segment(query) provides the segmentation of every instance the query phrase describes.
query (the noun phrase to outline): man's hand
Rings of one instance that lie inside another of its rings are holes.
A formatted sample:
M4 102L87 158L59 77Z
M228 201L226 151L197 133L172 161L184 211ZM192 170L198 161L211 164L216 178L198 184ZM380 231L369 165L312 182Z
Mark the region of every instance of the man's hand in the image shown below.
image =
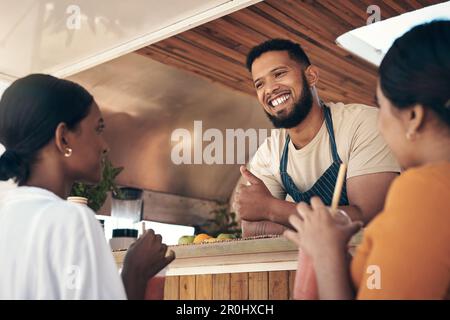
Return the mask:
M241 166L240 169L242 175L250 185L240 185L236 193L234 201L234 207L242 219L250 221L269 220L270 210L270 203L274 198L263 182L249 171L245 166Z
M162 239L160 235L155 235L154 230L147 230L136 242L132 244L128 250L123 264L122 277L127 294L128 299L143 299L148 280L155 275L176 258L172 250L170 254L166 256L167 246L162 243Z

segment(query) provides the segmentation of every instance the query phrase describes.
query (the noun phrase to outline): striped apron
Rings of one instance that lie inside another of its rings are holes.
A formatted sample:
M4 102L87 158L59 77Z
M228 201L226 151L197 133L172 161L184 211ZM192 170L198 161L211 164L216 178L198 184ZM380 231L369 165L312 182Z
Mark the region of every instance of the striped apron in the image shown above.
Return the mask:
M310 203L311 196L319 196L326 206L332 205L331 204L335 185L340 166L342 162L337 151L331 114L330 109L322 103L324 111L326 125L330 140L333 162L331 165L308 191L300 192L290 176L287 172L288 154L288 149L290 138L288 135L285 143L283 152L280 163L280 172L283 185L286 192L293 198L296 203L303 202ZM339 204L341 206L349 204L346 191L346 183L344 183Z

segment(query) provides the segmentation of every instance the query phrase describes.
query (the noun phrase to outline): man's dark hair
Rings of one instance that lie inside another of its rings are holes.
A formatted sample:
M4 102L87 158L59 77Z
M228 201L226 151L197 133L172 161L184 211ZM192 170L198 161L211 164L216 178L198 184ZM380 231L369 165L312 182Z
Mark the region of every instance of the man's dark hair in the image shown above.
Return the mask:
M254 61L263 54L267 52L274 51L287 51L290 57L300 63L302 66L307 67L311 65L310 61L308 57L300 45L289 40L285 39L271 39L260 44L252 48L248 54L246 62L247 69L251 72L252 65Z

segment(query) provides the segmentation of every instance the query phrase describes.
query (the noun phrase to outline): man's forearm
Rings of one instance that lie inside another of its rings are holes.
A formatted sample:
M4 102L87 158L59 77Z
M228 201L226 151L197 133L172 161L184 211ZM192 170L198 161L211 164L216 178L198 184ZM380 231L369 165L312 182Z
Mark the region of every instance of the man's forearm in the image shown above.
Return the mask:
M242 237L248 237L264 235L281 235L288 228L283 225L272 222L267 220L257 221L248 221L242 220L241 224L242 230Z
M268 219L269 220L275 223L285 225L283 226L291 227L288 221L289 216L293 214L297 214L296 207L297 204L295 203L275 198L272 198L268 208L269 212ZM363 221L365 224L364 216L361 210L357 206L350 205L338 207L346 212L353 221Z
M288 220L290 215L297 214L296 207L296 203L278 199L276 198L272 198L269 204L268 209L268 220L278 224L281 224L285 226L290 227L289 221Z

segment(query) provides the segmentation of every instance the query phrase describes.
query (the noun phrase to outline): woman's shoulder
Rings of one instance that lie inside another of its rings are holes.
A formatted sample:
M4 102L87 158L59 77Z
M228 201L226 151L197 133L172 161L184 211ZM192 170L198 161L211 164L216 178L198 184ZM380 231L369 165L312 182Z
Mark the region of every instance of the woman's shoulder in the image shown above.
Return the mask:
M95 214L90 208L85 205L70 202L57 196L53 193L45 189L33 187L19 187L10 191L8 199L16 210L27 211L26 215L30 219L39 219L41 227L61 224L70 225L76 225L80 226L95 220Z
M443 162L432 164L406 170L397 178L393 182L387 196L385 210L396 212L397 215L403 213L407 215L413 215L414 213L431 215L438 214L448 214L450 206L450 162Z
M73 224L71 225L86 228L90 224L94 223L95 219L95 212L91 210L88 206L80 204L74 203L61 199L60 201L53 201L49 204L44 213L48 219L52 220L56 223Z
M36 243L51 243L53 250L57 250L62 246L67 246L71 239L79 239L84 238L88 240L101 231L100 225L97 220L94 213L91 209L84 205L69 202L59 197L53 193L44 189L32 187L16 187L8 192L8 196L0 205L0 219L4 226L8 226L12 229L19 229Z
M376 234L378 241L386 241L384 242L397 241L401 238L407 239L411 239L415 237L420 237L429 241L436 238L438 243L450 239L450 230L446 222L450 217L450 163L440 163L407 170L398 177L392 184L387 196L385 205L383 210L369 225L364 233L371 237Z
M450 192L450 162L438 162L440 163L431 164L409 169L403 172L394 182L391 189L402 191L405 189L412 191L416 190L421 192L428 193L427 189L442 189L442 192Z

